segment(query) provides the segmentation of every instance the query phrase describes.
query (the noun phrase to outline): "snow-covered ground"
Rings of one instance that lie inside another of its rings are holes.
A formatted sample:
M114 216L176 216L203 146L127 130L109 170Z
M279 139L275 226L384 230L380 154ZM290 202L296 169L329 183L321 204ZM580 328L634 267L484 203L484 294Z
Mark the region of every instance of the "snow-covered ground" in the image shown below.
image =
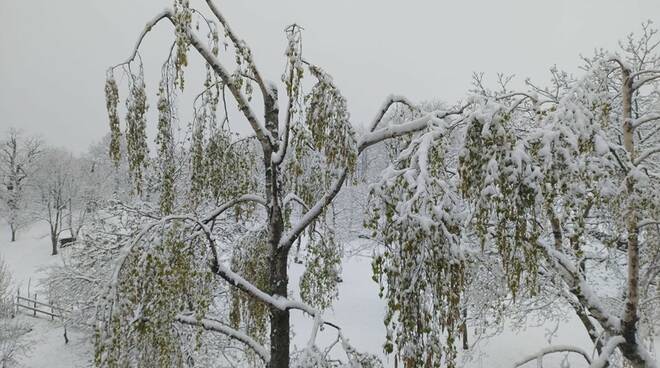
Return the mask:
M339 290L339 299L333 309L327 312L327 318L342 326L345 334L358 350L382 356L382 345L384 341L385 329L383 324L384 304L378 297L378 285L371 280L371 268L369 259L355 257L345 262L343 281ZM573 345L591 351L587 336L577 319L569 317L567 321L558 325L550 324L521 331L507 329L500 335L481 344L471 360L461 365L466 368L509 367L524 356L531 354L550 344ZM88 336L69 328L68 335L71 341L65 345L62 324L45 319L26 315L19 316L32 325L32 331L29 335L33 348L29 356L20 361L25 368L74 368L91 366L92 344ZM45 268L62 261L60 256L51 256L46 226L37 224L19 234L19 239L13 243L9 242L8 227L0 227L0 256L5 260L17 287L21 287L22 295L30 284L31 293L45 295L39 284L44 275ZM294 345L305 346L312 322L305 316L294 314L293 319L295 335ZM547 367L559 367L565 354L556 354L543 359ZM296 283L301 272L300 266L294 265L291 273L292 289L297 293ZM319 336L319 341L330 343L334 338L333 331L326 331ZM585 363L574 355L570 357L571 367L583 367ZM555 334L549 343L547 334L556 329ZM386 367L392 367L394 363L386 361ZM660 348L660 343L656 343L656 352ZM529 362L530 367L536 363Z
M19 361L24 368L68 368L91 367L92 345L88 336L74 329L68 328L67 335L70 341L66 344L63 336L64 330L62 323L42 316L35 317L25 311L17 316L32 326L32 330L27 336L32 347L30 353ZM29 286L31 295L37 294L39 300L46 301L47 297L41 282L45 275L46 268L62 261L60 256L51 256L50 242L47 227L42 224L37 224L20 232L16 242L9 242L9 229L4 224L0 229L0 256L5 262L12 275L14 287L20 289L22 295L26 295Z

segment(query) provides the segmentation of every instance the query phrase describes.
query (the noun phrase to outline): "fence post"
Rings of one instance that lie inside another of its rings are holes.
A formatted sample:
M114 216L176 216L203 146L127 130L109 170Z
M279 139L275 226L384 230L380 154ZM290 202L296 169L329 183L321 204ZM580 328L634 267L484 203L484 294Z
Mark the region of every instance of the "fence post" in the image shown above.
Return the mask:
M20 289L21 288L17 289L17 296L16 298L14 307L13 312L12 318L14 318L18 313L19 308L18 304L20 303L19 297L20 299Z
M37 302L36 304L37 297L37 293L35 293L34 296L34 309L33 314L36 318Z

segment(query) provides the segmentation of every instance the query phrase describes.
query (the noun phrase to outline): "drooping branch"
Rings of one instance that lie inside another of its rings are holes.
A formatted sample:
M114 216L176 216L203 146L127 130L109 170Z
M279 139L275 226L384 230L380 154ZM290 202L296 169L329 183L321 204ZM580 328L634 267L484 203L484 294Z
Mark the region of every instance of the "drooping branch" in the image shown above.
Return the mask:
M239 109L248 121L262 145L268 145L273 144L269 134L252 109L247 99L234 79L217 58L212 53L201 39L196 35L192 29L188 28L185 31L190 43L206 61L229 89L238 105ZM168 19L176 28L176 23L173 11L170 9L165 9L150 21L146 25L137 40L134 49L125 61L109 68L109 72L122 65L128 64L134 60L145 37L157 23L164 19ZM210 7L212 4L209 0Z
M235 32L231 28L229 24L212 0L206 0L207 4L214 15L218 20L225 30L225 33L229 38L241 54L245 56L247 62L252 73L251 79L255 81L259 87L264 98L270 97L273 98L272 92L272 88L269 88L262 77L253 59L251 50L243 40L239 39Z
M640 153L638 157L634 160L634 165L638 165L648 158L649 157L655 154L660 153L660 146L656 146Z
M590 368L603 368L607 365L609 361L609 357L613 354L614 350L621 344L625 343L625 338L621 336L612 336L607 342L603 348L601 354L590 364Z
M638 118L633 121L633 127L636 128L640 127L644 124L655 121L660 120L660 113L655 112L657 113L651 113L643 117Z
M587 352L583 349L578 347L567 345L558 345L554 346L551 346L544 348L533 354L531 354L514 363L513 368L516 368L525 365L525 364L534 360L542 360L545 355L556 353L575 353L580 355L586 360L587 364L592 364L591 358Z
M165 9L154 17L154 18L147 23L139 36L131 53L128 58L124 61L113 66L108 69L108 72L110 72L117 67L131 63L137 55L140 47L143 41L147 34L151 31L154 26L162 20L166 18L171 19L172 15L172 11L169 9Z
M464 105L460 109L446 112L435 112L427 114L424 116L399 125L395 125L373 131L365 135L359 143L358 148L359 152L361 152L368 147L388 139L391 139L413 133L424 129L434 123L438 123L449 116L462 114L465 109L468 105Z
M228 202L220 206L206 217L202 222L205 224L207 224L223 213L227 210L241 203L247 202L251 202L266 206L266 201L262 198L256 195L252 194L247 194L249 195L244 195Z
M587 284L580 272L566 255L545 244L539 243L543 250L550 258L551 262L555 263L555 267L562 279L569 285L571 293L577 297L580 302L602 326L611 333L617 333L621 331L621 320L607 312L604 308L598 297Z
M253 350L262 360L266 365L270 360L270 354L267 348L260 344L248 335L240 331L225 325L217 321L204 318L198 320L193 314L182 314L177 315L174 319L178 322L184 324L203 328L207 330L221 333L231 338L243 343Z
M415 110L415 107L413 103L409 101L406 97L397 95L389 95L383 103L381 107L378 111L376 116L371 122L368 128L368 132L373 132L377 127L380 123L385 115L389 110L392 105L399 103L408 106L411 110Z
M271 145L273 144L271 136L257 117L239 86L231 75L197 35L189 27L186 32L191 44L207 62L223 81L233 96L238 105L239 109L248 121L254 131L257 138L263 146ZM170 20L174 22L170 16Z
M379 129L370 133L366 134L358 144L358 155L362 153L368 147L388 139L395 138L423 130L433 123L438 123L447 117L461 114L467 106L466 105L456 111L444 112L436 112L428 114L420 118L398 125ZM295 241L302 233L325 209L334 199L338 194L349 172L348 168L344 168L340 174L335 180L324 195L313 205L280 241L279 247L284 248L290 248Z

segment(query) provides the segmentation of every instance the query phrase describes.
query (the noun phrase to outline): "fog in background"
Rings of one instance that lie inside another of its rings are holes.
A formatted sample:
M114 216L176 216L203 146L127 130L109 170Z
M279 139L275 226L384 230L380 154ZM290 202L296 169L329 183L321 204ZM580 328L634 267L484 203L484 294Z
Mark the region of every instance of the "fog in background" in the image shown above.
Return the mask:
M520 80L529 77L541 83L547 81L547 69L554 64L576 73L580 54L589 54L597 47L613 48L628 33L640 30L641 22L650 19L660 23L660 0L564 0L556 1L514 0L431 1L347 0L321 1L299 0L274 1L270 0L217 0L218 4L238 34L248 42L263 73L270 80L278 81L284 67L285 27L294 22L304 27L304 56L333 75L348 101L354 124L362 124L370 119L384 98L391 93L404 94L414 101L437 99L452 103L464 97L474 71L483 71L493 80L497 72L516 73ZM126 59L145 23L166 6L171 6L171 0L61 0L0 0L0 133L14 125L29 134L39 134L50 144L66 147L76 152L82 152L108 132L103 91L106 67ZM153 30L144 43L142 51L150 94L151 120L155 119L155 95L161 63L173 38L171 25L162 22ZM192 65L187 69L188 93L199 92L201 59L191 50ZM182 96L180 125L185 128L192 107ZM236 130L246 132L247 124L231 113Z

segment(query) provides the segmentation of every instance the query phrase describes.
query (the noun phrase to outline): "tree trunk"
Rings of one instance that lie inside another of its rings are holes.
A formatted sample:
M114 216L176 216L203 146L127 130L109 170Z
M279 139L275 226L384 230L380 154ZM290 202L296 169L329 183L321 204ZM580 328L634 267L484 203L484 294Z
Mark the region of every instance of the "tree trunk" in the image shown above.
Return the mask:
M51 255L57 255L58 253L58 249L57 245L58 239L57 234L53 233L51 233L52 252Z
M271 360L269 364L269 368L289 368L290 340L290 314L289 310L280 310L275 308L271 308L271 332L270 336L271 350ZM271 272L271 287L274 295L279 295L286 296L288 292L287 255L288 252L281 249L275 252Z
M16 229L14 225L12 224L10 224L11 234L11 242L15 242L16 238Z
M468 350L469 348L468 332L467 321L467 308L463 308L462 312L463 320L461 325L462 335L462 346L463 350Z
M269 218L270 272L270 291L272 295L277 296L288 297L288 261L289 247L280 247L280 242L284 228L280 199L279 177L280 173L279 166L272 162L273 149L278 149L266 143L264 147L264 157L266 192L266 197L269 202L268 206ZM288 368L290 361L290 310L280 310L271 306L270 340L271 358L267 368ZM278 138L278 116L277 89L264 94L265 127L276 142Z
M648 366L639 351L639 342L637 338L637 328L639 300L638 286L639 282L639 250L636 201L635 196L635 179L629 175L626 182L628 197L628 203L626 224L627 230L627 272L627 287L626 302L622 320L622 335L625 339L625 343L621 344L621 352L633 367L642 368ZM622 89L623 109L623 136L624 146L632 162L635 160L634 139L634 128L632 124L632 105L633 83L630 69L622 67L622 73L623 85Z

